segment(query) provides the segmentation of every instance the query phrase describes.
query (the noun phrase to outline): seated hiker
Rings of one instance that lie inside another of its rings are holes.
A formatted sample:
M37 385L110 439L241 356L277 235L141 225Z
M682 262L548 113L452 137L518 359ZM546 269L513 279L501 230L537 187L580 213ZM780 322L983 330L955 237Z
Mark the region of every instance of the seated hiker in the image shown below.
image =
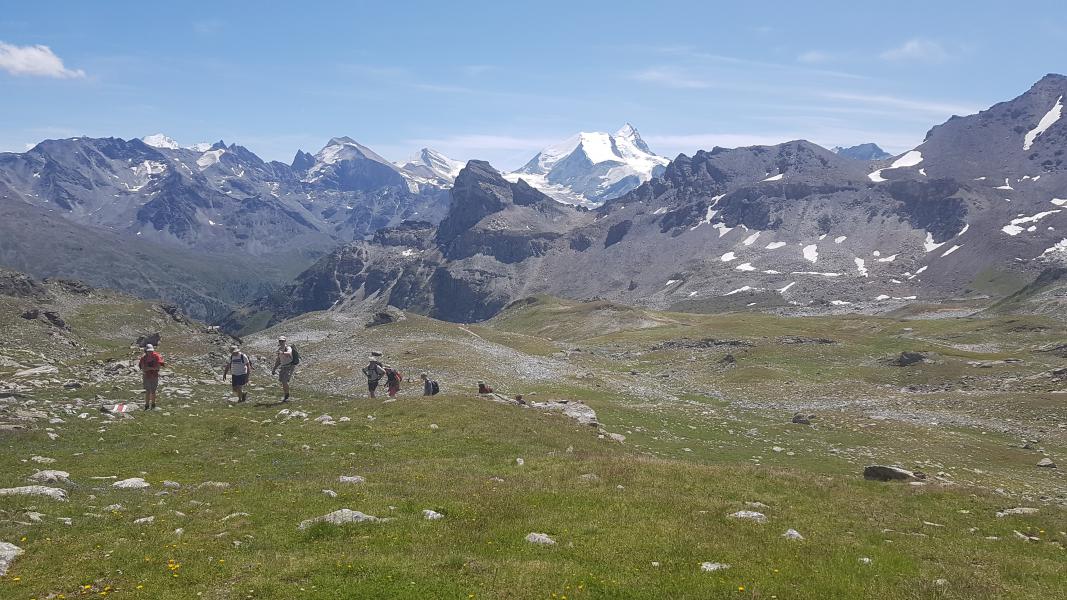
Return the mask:
M375 398L376 390L382 377L386 374L382 362L382 352L372 351L369 357L369 362L367 366L362 369L362 372L367 379L368 390L370 398Z
M230 356L224 368L223 375L224 381L228 373L231 377L231 385L238 402L246 402L248 393L243 391L243 387L247 385L250 373L254 366L250 358L240 350L238 346L235 345L230 348L231 352Z
M485 381L479 381L478 382L478 394L493 394L493 388L485 383Z
M430 379L428 374L424 372L420 376L423 382L424 396L432 396L437 394L440 392L438 381Z

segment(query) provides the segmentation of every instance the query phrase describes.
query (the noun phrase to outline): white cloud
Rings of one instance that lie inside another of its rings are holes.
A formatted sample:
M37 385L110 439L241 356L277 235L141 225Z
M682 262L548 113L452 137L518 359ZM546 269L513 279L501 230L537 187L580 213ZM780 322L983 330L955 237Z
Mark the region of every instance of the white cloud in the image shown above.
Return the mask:
M812 50L803 53L797 57L798 61L803 63L810 64L824 63L831 60L832 56L828 53L816 50Z
M942 62L950 58L950 53L939 43L935 41L916 38L907 41L901 46L884 51L880 56L883 60L892 61L911 61Z
M0 42L0 69L16 76L34 76L58 78L85 78L85 71L67 69L60 58L47 46L37 45L18 46Z

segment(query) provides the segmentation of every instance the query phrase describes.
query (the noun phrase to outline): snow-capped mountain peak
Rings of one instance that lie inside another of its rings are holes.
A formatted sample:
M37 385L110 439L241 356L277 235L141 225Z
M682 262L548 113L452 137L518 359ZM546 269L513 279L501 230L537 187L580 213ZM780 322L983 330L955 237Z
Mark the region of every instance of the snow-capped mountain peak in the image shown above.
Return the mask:
M419 153L403 163L396 163L401 170L417 177L445 180L451 184L464 166L463 162L454 160L435 150L428 148L423 148Z
M560 143L547 147L520 169L504 176L510 180L524 179L531 185L562 202L596 205L627 192L660 173L669 164L669 159L653 154L632 124L627 123L613 135L602 132L581 132Z
M176 150L180 148L179 144L176 141L162 133L158 133L141 138L143 142L148 145L156 148Z
M391 163L368 148L349 137L345 136L331 139L326 146L315 155L316 162L323 165L330 165L344 160L367 159L387 165Z

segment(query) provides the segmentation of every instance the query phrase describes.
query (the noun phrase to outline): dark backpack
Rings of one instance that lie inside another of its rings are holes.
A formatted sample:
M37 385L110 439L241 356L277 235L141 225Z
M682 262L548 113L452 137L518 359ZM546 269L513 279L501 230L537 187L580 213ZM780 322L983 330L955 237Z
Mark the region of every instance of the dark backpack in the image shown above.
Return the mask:
M437 395L440 391L440 389L437 381L433 379L430 383L431 387L431 395Z
M300 364L300 356L295 346L290 345L292 355L291 366L295 366Z
M391 385L398 385L403 379L402 374L398 371L394 369L386 369L387 383Z

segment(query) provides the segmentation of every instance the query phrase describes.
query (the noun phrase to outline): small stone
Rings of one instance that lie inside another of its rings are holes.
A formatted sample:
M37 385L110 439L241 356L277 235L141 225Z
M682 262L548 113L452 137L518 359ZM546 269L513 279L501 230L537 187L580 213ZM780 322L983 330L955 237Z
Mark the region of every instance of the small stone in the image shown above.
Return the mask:
M553 539L546 534L541 533L532 532L525 537L526 541L532 544L545 545L555 545L556 543Z
M155 517L153 516L149 516L134 520L133 523L137 525L143 525L150 524L154 523Z
M322 492L325 495L331 498L336 498L338 494L334 491L329 489L323 489Z
M339 483L350 484L361 484L366 482L365 477L356 475L357 476L339 476Z
M522 466L526 463L525 462L523 458L516 458L515 461L516 465L518 466Z
M227 482L215 481L206 481L197 486L199 490L200 489L208 488L210 489L225 490L230 488L231 484Z
M180 489L181 487L180 483L174 481L166 480L162 484L164 488L172 489Z
M593 473L587 473L580 476L579 479L586 482L595 482L600 480L599 476Z
M884 482L891 481L915 481L913 480L924 479L917 474L899 467L878 465L866 466L863 474L865 479Z
M722 570L729 569L730 565L722 563L714 562L703 562L700 567L702 572L714 572Z
M862 564L871 564L873 560L867 557L862 557L857 560Z
M1047 468L1057 468L1057 466L1051 459L1046 457L1040 460L1037 464L1038 467Z
M440 429L440 428L437 423L432 423L429 425L429 429L433 431L436 431Z
M52 458L40 456L33 456L30 460L37 463L42 464L51 464L56 462L56 460Z
M739 511L728 515L730 518L746 520L751 520L757 523L763 523L767 522L767 517L762 513L754 511L749 511L745 510L743 511Z
M935 585L939 587L945 587L949 585L949 581L948 580L943 578L940 578L934 581Z
M802 540L806 539L796 530L791 528L784 533L781 537L788 539L795 540Z
M433 510L429 509L424 509L422 512L424 519L429 520L436 520L443 519L444 515Z
M124 510L123 505L119 504L112 504L105 507L104 506L104 510L108 512L120 512Z

